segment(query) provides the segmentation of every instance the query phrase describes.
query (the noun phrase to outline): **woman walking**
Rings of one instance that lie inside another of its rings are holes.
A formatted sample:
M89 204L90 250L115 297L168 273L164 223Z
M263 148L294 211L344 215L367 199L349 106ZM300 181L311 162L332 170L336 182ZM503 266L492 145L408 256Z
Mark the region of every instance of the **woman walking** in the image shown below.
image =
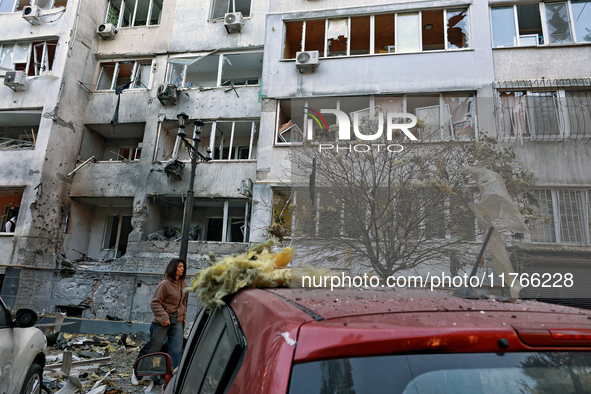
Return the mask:
M183 335L183 329L186 322L186 316L187 294L182 291L187 285L185 280L186 272L186 265L183 260L176 258L171 260L166 269L164 279L159 283L151 300L151 308L154 315L150 328L150 336L149 340L143 347L138 354L138 358L144 355L161 351L162 346L166 338L168 339L168 352L172 361L172 367L176 368L180 361L182 353ZM132 372L132 385L139 385L139 378Z

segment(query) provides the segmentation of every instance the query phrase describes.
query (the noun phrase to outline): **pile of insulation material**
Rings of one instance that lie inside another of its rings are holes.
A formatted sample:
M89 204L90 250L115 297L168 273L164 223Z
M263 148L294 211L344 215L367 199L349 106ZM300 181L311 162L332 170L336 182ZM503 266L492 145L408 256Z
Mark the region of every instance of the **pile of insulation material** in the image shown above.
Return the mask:
M293 287L301 286L301 279L302 275L311 276L337 275L328 269L319 268L308 266L302 269L296 269L286 268L292 259L292 247L287 247L275 253L272 248L276 245L277 240L273 238L260 244L254 245L244 254L228 256L218 261L214 255L210 253L211 266L198 272L192 280L192 285L184 290L190 292L197 292L197 296L206 308L224 305L223 299L228 295L236 293L243 288L260 288Z

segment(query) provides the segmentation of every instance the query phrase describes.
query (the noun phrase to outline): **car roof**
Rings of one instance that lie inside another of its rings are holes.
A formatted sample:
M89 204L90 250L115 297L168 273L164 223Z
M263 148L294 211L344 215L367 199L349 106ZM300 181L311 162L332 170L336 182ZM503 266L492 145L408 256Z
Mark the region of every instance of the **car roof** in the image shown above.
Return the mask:
M228 302L238 319L248 347L243 365L237 375L229 393L248 392L287 392L292 364L337 358L419 353L486 352L512 351L591 351L591 311L530 301L501 302L497 299L469 300L452 297L448 292L427 292L401 291L397 293L347 289L333 292L325 289L243 289ZM584 330L588 335L585 340L555 340L548 329ZM506 341L508 348L500 348L501 340Z
M332 291L328 289L280 289L266 289L266 290L300 307L316 316L316 321L320 316L323 320L338 318L387 313L395 313L453 311L463 312L472 310L483 311L493 311L538 312L543 313L591 316L591 311L587 310L533 301L497 298L493 297L486 299L465 299L452 296L452 292L442 291L433 291L418 289L397 289L397 291L384 291L365 289L336 289Z

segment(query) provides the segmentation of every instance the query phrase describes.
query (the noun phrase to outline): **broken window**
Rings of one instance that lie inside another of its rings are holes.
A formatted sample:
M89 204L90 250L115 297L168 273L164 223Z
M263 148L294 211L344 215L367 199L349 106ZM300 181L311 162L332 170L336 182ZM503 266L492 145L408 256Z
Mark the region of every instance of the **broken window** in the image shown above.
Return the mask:
M100 63L99 73L97 78L97 82L95 88L96 91L104 91L113 90L131 81L130 89L149 89L152 72L152 60L139 60L137 61L113 61Z
M22 110L18 111L0 111L0 149L30 149L34 148L38 137L39 126L41 119L42 112L31 110Z
M106 222L105 231L103 239L103 250L108 250L113 251L111 257L119 257L125 254L126 252L128 241L128 237L132 230L131 220L131 216L124 216L119 215L115 216L108 216Z
M262 73L262 60L263 52L258 51L254 52L214 54L208 53L187 57L181 57L169 59L168 78L169 83L183 88L224 87L229 91L234 87L239 86L258 86L260 83L260 77Z
M304 100L292 100L287 99L277 101L276 126L276 144L280 145L282 144L286 145L295 142L303 142L304 138L304 108L305 104Z
M28 76L41 76L48 72L52 69L55 52L57 45L57 39L50 41L28 42L20 42L0 45L0 66L4 68L19 71L25 71ZM4 75L7 70L0 70L0 75Z
M297 52L302 51L303 21L298 21L294 22L285 22L285 42L283 58L286 59L295 59ZM324 27L325 20L321 20L322 27ZM322 42L324 45L324 33L322 33ZM321 54L324 55L324 50L322 50Z
M250 206L249 202L244 199L234 199L230 200L218 199L208 199L195 198L191 219L191 227L190 240L195 241L230 242L248 242ZM146 226L148 234L155 230L154 235L148 235L148 239L173 239L180 236L180 232L183 224L184 209L183 196L156 196L151 200L155 203L150 209L155 213L150 218Z
M306 38L304 44L304 50L308 51L312 51L317 50L320 56L324 56L325 50L325 36L326 22L323 18L322 20L309 20L305 22ZM301 41L301 28L300 30L300 43ZM294 22L295 24L300 23L298 22ZM295 52L293 57L295 58Z
M241 12L243 17L250 17L251 0L212 0L212 19L223 19L227 13Z
M8 188L0 187L0 222L1 226L0 232L14 233L16 227L16 223L18 223L18 216L22 199L24 188ZM16 217L13 221L10 220Z
M209 148L212 160L255 160L258 136L259 123L252 121L216 121L211 124L211 132L208 136L203 135L209 138L204 138L203 149Z
M417 124L416 129L419 133L419 137L422 141L459 140L467 140L475 138L475 113L474 102L472 93L451 93L449 94L407 96L406 101L406 112L413 114L417 117Z
M447 49L460 49L469 47L468 34L468 24L467 9L460 9L456 10L447 10L445 11L447 23Z
M141 157L143 142L145 123L121 123L114 128L109 124L87 124L84 132L79 155L82 161L94 156L97 161L130 162L138 162Z
M0 0L0 13L21 11L25 6L32 5L37 5L40 9L44 9L44 10L61 7L65 7L67 3L67 0L7 0Z
M348 43L349 31L348 19L334 19L328 20L327 37L327 56L346 56Z
M561 189L540 189L535 191L534 195L537 202L538 210L537 214L539 217L532 221L531 225L532 235L532 242L553 243L582 244L587 244L591 243L589 236L591 228L590 225L590 212L591 206L589 200L589 190Z
M591 42L591 12L588 6L589 1L564 1L562 2L553 2L524 4L491 8L493 31L493 47L528 46L550 44L580 42Z
M110 0L106 17L104 22L110 23L117 27L132 27L154 25L160 24L162 9L162 0Z

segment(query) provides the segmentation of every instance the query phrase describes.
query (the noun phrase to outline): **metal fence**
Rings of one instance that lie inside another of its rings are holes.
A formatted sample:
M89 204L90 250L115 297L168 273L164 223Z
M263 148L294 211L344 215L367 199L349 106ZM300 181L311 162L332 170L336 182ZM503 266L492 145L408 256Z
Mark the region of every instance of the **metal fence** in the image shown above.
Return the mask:
M552 140L581 139L591 139L591 79L584 79L527 80L519 81L499 81L492 83L495 91L495 115L498 139L502 141L513 139Z

